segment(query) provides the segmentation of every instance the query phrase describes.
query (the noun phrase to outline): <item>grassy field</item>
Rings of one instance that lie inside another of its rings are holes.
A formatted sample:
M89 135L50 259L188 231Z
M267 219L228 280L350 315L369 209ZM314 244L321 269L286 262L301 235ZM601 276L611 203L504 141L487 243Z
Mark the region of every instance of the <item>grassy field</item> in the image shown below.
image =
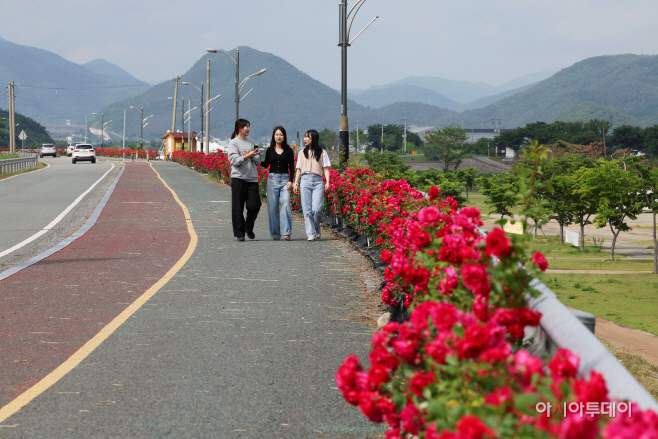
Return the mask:
M601 341L606 347L620 362L638 381L654 398L658 399L658 367L647 362L643 357L638 354L630 352L626 349L616 347L601 339Z
M658 276L651 274L576 274L572 273L558 274L549 273L542 276L541 281L550 288L565 305L589 312L599 317L607 319L619 324L654 334L658 334L658 322L655 317L658 313Z

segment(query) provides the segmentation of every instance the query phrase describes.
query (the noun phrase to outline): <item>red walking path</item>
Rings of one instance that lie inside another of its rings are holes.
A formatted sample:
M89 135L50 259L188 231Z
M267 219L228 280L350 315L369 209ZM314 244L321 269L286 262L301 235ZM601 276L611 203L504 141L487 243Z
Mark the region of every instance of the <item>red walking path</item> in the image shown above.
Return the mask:
M184 254L190 242L190 236L183 210L148 163L127 163L125 170L97 222L86 234L55 254L5 279L0 282L0 401L1 408L54 370L168 272Z

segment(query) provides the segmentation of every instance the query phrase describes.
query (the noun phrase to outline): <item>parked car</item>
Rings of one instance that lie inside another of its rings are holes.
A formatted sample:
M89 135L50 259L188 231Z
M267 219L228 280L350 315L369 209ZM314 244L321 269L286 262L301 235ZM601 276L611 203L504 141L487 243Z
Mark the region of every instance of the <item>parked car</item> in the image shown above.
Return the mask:
M96 155L94 147L90 144L77 144L73 150L72 155L72 163L74 164L78 161L91 161L91 163L96 163Z
M47 155L50 156L56 157L57 155L57 151L56 147L52 144L42 144L42 146L39 155L40 153L40 158L42 158Z
M69 143L67 147L67 157L71 157L74 149L76 148L74 147L80 143Z

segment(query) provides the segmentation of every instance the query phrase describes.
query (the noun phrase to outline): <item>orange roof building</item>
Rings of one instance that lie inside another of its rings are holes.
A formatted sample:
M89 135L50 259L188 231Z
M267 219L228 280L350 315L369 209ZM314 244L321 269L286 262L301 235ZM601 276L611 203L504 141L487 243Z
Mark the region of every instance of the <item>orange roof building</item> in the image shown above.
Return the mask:
M167 132L164 136L160 137L165 140L165 157L170 158L172 153L177 150L197 151L197 133L192 131L191 136L191 146L188 142L188 133L186 132L183 133L179 132Z

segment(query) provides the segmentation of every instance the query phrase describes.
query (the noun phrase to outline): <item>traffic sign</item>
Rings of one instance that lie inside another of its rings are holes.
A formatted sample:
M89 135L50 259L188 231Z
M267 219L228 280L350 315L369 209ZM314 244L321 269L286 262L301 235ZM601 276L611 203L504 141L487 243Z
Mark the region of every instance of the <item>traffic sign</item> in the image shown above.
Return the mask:
M19 139L23 141L27 139L27 136L23 129L18 137L19 137Z

